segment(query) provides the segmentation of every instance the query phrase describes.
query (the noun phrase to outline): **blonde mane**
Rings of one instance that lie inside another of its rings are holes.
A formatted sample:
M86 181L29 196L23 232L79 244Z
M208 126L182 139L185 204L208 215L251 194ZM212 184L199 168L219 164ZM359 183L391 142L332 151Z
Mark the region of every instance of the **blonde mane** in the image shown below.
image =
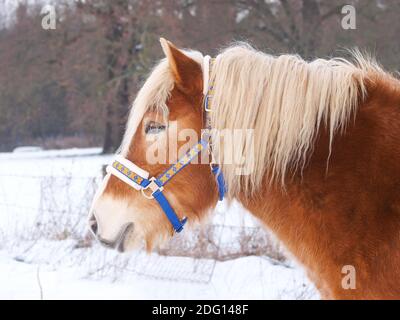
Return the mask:
M249 144L233 144L233 159L239 159L243 156L248 158L252 157L253 166L251 174L239 176L232 165L225 165L224 152L220 152L223 144L215 146L231 196L239 191L250 192L255 191L262 181L263 177L267 173L271 182L279 178L283 186L288 171L293 172L304 167L308 156L311 152L320 126L326 126L330 135L330 148L335 132L345 129L346 124L366 94L366 74L370 71L379 71L379 67L371 60L364 58L358 51L353 53L354 63L341 59L333 59L329 60L319 59L308 63L296 55L282 55L277 57L256 51L247 44L231 46L217 56L211 75L215 90L212 101L212 127L218 129L253 129L254 148Z
M344 129L352 114L354 114L359 103L366 95L366 76L371 71L382 71L376 63L357 52L353 52L354 62L343 59L318 59L308 63L296 55L273 56L255 50L246 44L238 44L223 50L216 58L212 69L211 80L214 84L211 119L212 127L219 130L228 129L252 129L254 134L254 150L248 143L234 148L234 158L238 160L241 156L252 157L253 169L250 175L238 175L234 165L224 164L224 153L220 150L225 146L216 144L214 148L220 162L231 196L239 191L252 192L258 188L264 176L268 172L271 182L278 179L283 183L288 172L303 168L312 149L321 124L327 127L330 135L330 146L336 132ZM138 94L133 104L120 150L123 156L127 155L133 137L146 111L152 109L162 112L166 117L168 113L167 101L174 86L174 79L166 59L163 59L153 70ZM202 66L203 55L196 51L183 51Z

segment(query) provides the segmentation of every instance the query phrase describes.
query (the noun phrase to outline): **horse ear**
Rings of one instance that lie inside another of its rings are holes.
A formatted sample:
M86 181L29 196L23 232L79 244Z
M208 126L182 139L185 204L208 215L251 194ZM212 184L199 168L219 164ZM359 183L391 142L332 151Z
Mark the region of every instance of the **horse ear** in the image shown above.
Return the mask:
M160 38L160 42L163 50L166 56L175 79L175 83L178 88L186 94L191 95L198 94L202 92L203 81L202 70L200 64L185 54L169 41L163 38Z

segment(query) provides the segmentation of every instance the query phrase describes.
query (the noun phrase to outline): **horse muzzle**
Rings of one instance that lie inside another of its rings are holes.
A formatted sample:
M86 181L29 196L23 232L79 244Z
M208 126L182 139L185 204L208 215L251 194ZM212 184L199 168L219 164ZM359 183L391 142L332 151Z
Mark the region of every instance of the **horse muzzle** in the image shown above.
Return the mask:
M129 235L133 232L134 226L133 222L129 222L123 225L117 235L112 240L102 238L98 232L98 224L96 218L94 214L92 214L89 220L89 228L92 234L97 241L103 246L107 248L114 249L122 253L125 251L125 243Z

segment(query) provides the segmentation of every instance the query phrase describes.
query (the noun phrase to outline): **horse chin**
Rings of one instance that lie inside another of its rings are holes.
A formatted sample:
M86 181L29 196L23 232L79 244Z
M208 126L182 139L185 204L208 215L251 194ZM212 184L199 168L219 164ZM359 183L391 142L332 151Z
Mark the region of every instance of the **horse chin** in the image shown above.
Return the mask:
M158 235L155 237L150 238L146 238L144 234L142 234L137 230L133 230L127 234L120 247L115 248L118 252L123 253L130 253L136 251L143 250L148 253L152 252L155 248L160 248L165 245L166 245L167 241L167 237Z
M129 253L135 251L140 250L144 248L144 239L132 228L129 233L128 232L123 240L117 248L115 248L118 252L123 253Z
M129 227L125 229L125 230L122 236L116 244L114 248L115 249L119 252L124 253L122 252L127 252L129 247L130 247L129 244L131 241L132 234L134 234L134 225L133 223L129 223Z

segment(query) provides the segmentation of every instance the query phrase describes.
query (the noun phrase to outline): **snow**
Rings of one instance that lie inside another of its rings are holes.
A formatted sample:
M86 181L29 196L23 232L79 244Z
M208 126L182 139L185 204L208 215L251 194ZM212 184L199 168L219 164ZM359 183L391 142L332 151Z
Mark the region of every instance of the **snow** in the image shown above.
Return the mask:
M303 276L299 270L273 265L267 260L255 257L241 258L216 264L213 276L209 283L193 283L185 281L173 281L156 279L134 274L126 274L115 281L106 278L99 281L77 277L75 268L53 269L47 266L40 266L17 262L6 255L0 255L0 299L62 299L202 299L270 299L303 298L293 295L293 287L300 292L308 285L303 280ZM177 264L186 258L169 257L163 262ZM306 293L308 298L312 297L310 293Z
M24 146L20 147L16 147L13 151L14 153L23 152L35 152L42 151L42 149L41 147L33 146Z
M306 277L302 268L292 261L278 261L266 256L246 256L218 261L209 257L161 255L156 253L148 254L142 251L126 254L104 249L95 243L85 243L87 209L96 186L101 180L102 167L113 158L109 155L102 155L99 148L52 150L9 153L0 153L0 299L235 299L318 299L319 295ZM259 223L253 218L237 203L228 208L225 203L220 203L210 223L218 231L219 245L235 252L241 247L235 241L238 230L259 228ZM171 240L172 246L182 243L196 245L195 234L188 229L185 234ZM191 251L189 246L183 253Z

